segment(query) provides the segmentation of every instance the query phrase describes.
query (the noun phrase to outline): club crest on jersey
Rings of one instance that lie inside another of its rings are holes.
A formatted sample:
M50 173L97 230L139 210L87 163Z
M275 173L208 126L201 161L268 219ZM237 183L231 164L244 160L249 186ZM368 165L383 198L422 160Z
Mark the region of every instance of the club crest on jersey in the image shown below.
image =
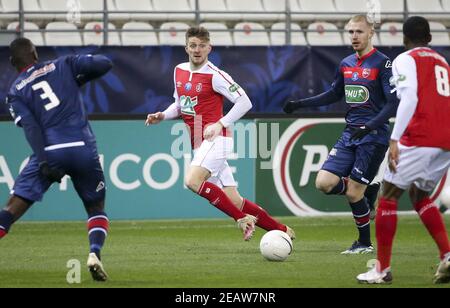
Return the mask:
M358 72L354 72L352 76L352 79L353 81L357 81L359 79L359 75Z
M371 72L371 69L365 68L362 73L363 78L366 79L370 76Z
M202 90L202 83L198 83L196 86L196 92L200 93Z
M189 82L185 84L185 89L186 91L190 91L192 88L192 83Z

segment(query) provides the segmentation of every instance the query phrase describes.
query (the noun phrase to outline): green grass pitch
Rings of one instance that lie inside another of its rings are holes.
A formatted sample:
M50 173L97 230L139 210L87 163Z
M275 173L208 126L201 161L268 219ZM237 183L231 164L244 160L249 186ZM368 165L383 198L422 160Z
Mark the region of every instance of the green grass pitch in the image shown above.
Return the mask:
M283 217L279 219L295 229L298 238L294 242L294 253L284 262L277 263L264 260L259 252L259 240L265 232L259 228L251 242L244 242L239 231L231 220L149 221L113 221L103 254L103 262L111 280L105 283L94 283L85 267L88 246L85 224L76 222L64 223L19 223L13 227L12 232L0 242L0 287L113 287L190 288L266 288L331 287L363 287L354 280L356 275L366 270L366 262L376 255L354 256L340 256L340 252L349 247L355 237L355 227L350 217L306 218ZM438 253L434 243L416 216L404 216L400 218L394 249L393 267L394 283L391 287L434 287L432 280L438 261ZM66 277L68 270L67 263L71 258L80 260L82 267L80 284L67 284ZM450 217L446 217L447 227L450 227Z

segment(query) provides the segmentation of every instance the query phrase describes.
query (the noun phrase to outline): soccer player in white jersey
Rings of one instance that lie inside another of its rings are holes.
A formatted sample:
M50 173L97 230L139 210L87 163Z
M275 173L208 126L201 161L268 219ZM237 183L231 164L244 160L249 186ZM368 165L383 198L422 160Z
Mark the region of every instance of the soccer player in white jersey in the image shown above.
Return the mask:
M409 189L409 195L414 207L439 249L441 261L434 278L435 283L450 283L450 245L444 222L438 209L430 198L430 194L450 167L450 127L448 123L450 116L450 68L445 58L427 46L432 39L428 22L424 17L412 16L403 24L404 43L408 51L398 56L393 63L393 74L392 83L396 85L397 95L401 99L397 114L396 121L390 141L389 166L384 178L383 194L379 202L376 220L376 234L378 246L378 261L376 266L366 273L358 275L357 280L362 283L380 284L392 282L391 263L392 246L397 224L397 202L405 190Z
M280 230L285 232L294 239L295 235L292 229L276 221L261 207L246 199L242 198L238 191L232 172L226 160L233 151L233 140L229 128L252 108L252 104L245 92L229 75L216 67L208 60L208 56L212 49L208 30L202 27L192 27L186 31L186 45L185 49L190 61L176 66L174 73L174 94L175 102L164 111L147 115L146 125L157 124L164 120L176 119L181 116L190 129L191 141L194 152L194 157L185 178L185 185L195 193L206 199L213 205L235 220L244 233L244 240L248 240L252 237L256 225L266 230ZM225 97L235 105L224 117L223 112L223 101Z

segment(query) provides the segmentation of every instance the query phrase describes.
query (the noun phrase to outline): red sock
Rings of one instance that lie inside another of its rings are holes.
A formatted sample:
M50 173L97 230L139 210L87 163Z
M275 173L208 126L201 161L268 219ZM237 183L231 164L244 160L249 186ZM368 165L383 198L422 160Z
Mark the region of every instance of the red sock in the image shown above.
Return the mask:
M237 221L237 220L242 218L246 216L242 211L237 208L223 191L222 189L215 185L209 182L204 182L198 191L198 195L206 199L213 205L220 210Z
M436 243L440 251L440 256L442 260L446 254L450 252L450 246L448 237L445 225L442 216L439 211L435 204L429 198L425 198L414 205L415 209L418 213L423 223Z
M268 231L275 230L280 230L286 232L287 230L286 226L278 222L269 215L264 209L248 200L244 199L244 204L242 210L244 213L252 215L257 217L257 221L256 225Z
M0 239L7 235L7 232L1 228L0 229Z
M397 209L398 201L383 199L385 198L380 198L375 222L376 224L377 252L377 256L380 266L379 271L381 272L390 267L391 258L393 241L395 236L397 224Z

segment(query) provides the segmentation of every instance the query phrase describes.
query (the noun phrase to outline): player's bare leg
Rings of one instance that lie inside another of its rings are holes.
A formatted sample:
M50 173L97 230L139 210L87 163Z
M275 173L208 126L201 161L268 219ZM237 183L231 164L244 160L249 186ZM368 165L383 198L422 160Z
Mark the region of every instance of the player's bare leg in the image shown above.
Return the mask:
M279 230L287 233L293 241L296 238L294 230L289 227L285 225L280 223L270 216L263 208L244 198L240 194L236 187L224 187L224 191L236 207L240 209L245 213L257 217L256 225L267 231L275 230Z
M367 186L347 178L342 178L326 170L320 170L316 179L316 188L326 194L333 195L345 195L348 200L359 232L359 236L358 240L354 242L350 248L342 252L342 254L363 254L372 253L374 250L370 238L370 210L364 195Z
M104 200L92 203L85 203L85 208L89 218L88 221L89 238L90 246L90 251L87 262L87 265L92 277L96 281L103 282L107 280L108 276L103 266L100 253L106 238L109 226L109 221L104 211Z
M190 167L185 178L185 185L192 191L196 193L198 192L201 187L201 185L211 177L211 173L206 169L202 167L196 166L190 166Z
M336 175L328 171L324 170L320 170L316 178L316 180L315 184L317 189L322 192L326 194L340 194L345 193L346 189L346 182L340 182L345 180L343 179L342 179ZM337 187L337 186L341 186L342 187Z
M441 214L438 208L429 197L429 192L421 190L412 184L409 194L411 200L423 223L439 248L440 254L440 263L434 277L434 282L438 284L443 283L450 283L450 245L446 228Z
M346 195L349 183L349 178L340 178L334 174L329 172L325 170L320 170L316 179L316 188L326 194L333 195ZM382 183L377 182L367 186L363 185L364 193L364 197L366 197L367 201L370 211L370 219L374 220L376 212L376 203L381 184Z
M12 224L18 220L26 213L33 203L33 202L29 201L17 196L13 195L9 199L6 206L0 213L0 239L7 235Z
M205 168L197 166L191 166L188 171L185 180L185 184L190 190L208 200L211 204L232 218L238 223L238 227L244 232L244 240L249 241L254 234L256 218L254 216L246 214L239 209L221 188L207 181L211 176L210 172Z

